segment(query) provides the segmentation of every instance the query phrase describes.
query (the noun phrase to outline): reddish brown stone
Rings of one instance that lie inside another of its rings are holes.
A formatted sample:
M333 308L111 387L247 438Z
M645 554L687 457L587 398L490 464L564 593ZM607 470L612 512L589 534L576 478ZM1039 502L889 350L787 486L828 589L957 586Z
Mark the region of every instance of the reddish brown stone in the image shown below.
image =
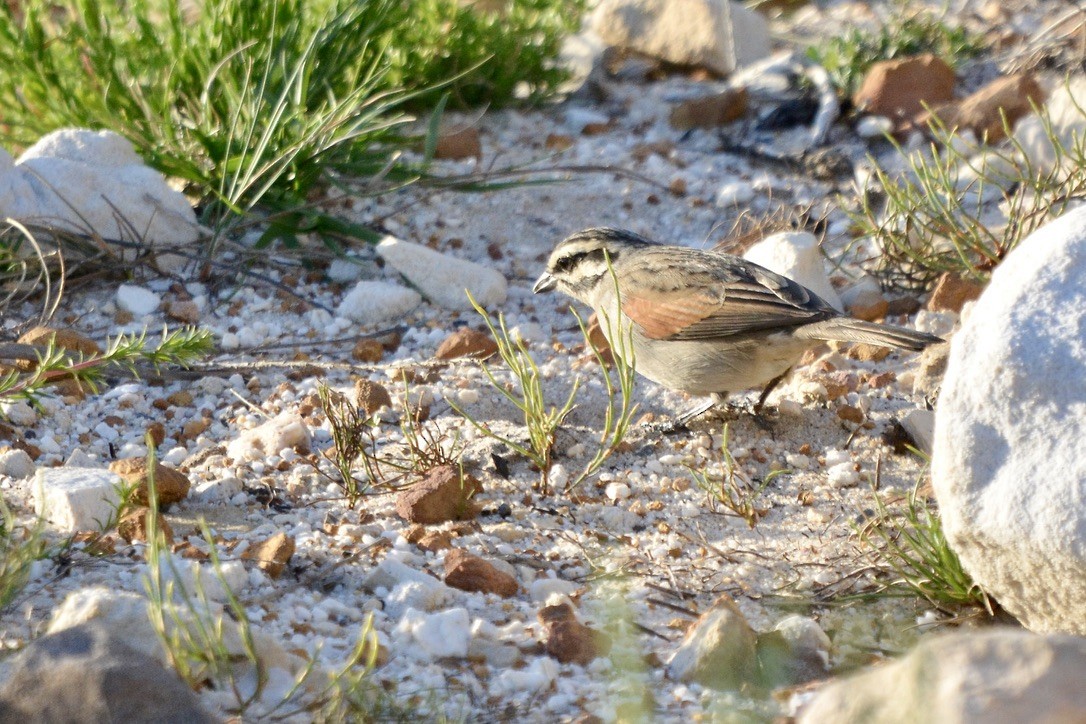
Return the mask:
M482 159L482 148L478 129L473 126L461 129L442 133L438 137L435 149L435 158L442 159L460 160L472 157Z
M130 509L122 515L117 525L117 534L127 542L147 542L148 538L147 518L150 508L143 506L137 506ZM156 513L158 530L163 534L165 540L168 544L173 542L173 532L171 526L161 513Z
M852 100L856 108L864 112L887 117L899 124L923 111L925 103L929 106L953 100L956 81L955 73L946 62L931 54L908 57L877 62L869 69Z
M545 649L547 653L562 663L574 663L585 666L609 649L606 640L600 633L577 621L572 608L567 602L557 605L547 606L540 610L539 617L545 628L546 634Z
M397 497L396 513L409 522L425 524L432 524L474 517L474 509L471 503L471 497L483 489L478 481L469 474L463 474L457 465L445 465L429 470L419 482L400 492Z
M445 557L445 583L452 587L470 592L491 593L506 598L516 595L519 589L516 579L482 558L470 554L460 549L452 549Z
M166 305L165 312L168 317L187 324L195 324L200 321L201 313L198 305L189 299L184 301L174 301L170 302Z
M498 352L498 345L489 334L467 327L461 327L444 340L438 348L435 355L439 359L451 359L467 357L482 359L492 356Z
M685 101L679 104L672 109L669 119L670 125L677 130L683 131L695 128L709 128L724 125L738 119L746 113L748 106L748 96L745 88L727 90L721 93Z
M386 388L378 383L364 379L360 379L355 382L354 390L357 407L368 416L372 415L383 407L392 407L392 400L390 394Z
M382 360L385 351L383 346L379 340L372 338L358 340L352 351L352 358L357 361L365 363L377 363Z
M1006 137L1004 119L1011 129L1018 120L1032 111L1034 106L1040 107L1044 103L1045 93L1032 74L1025 73L997 78L961 101L948 103L920 113L916 120L916 126L926 128L934 115L948 131L971 130L978 139L986 139L988 143L996 143Z
M935 311L947 311L959 313L966 302L977 299L985 287L979 283L965 279L955 274L948 272L939 277L926 308Z
M182 501L187 496L190 488L190 481L185 475L176 470L155 462L154 477L159 507ZM141 505L148 505L149 501L147 459L140 457L134 457L114 461L110 466L110 470L118 475L129 485L138 485L132 500Z
M285 533L279 532L262 542L251 546L241 555L243 559L256 561L258 567L269 575L272 579L277 579L282 573L295 551L295 542L293 538Z
M881 346L864 343L858 343L850 346L846 353L848 357L861 361L870 362L876 362L884 359L892 352L889 348Z

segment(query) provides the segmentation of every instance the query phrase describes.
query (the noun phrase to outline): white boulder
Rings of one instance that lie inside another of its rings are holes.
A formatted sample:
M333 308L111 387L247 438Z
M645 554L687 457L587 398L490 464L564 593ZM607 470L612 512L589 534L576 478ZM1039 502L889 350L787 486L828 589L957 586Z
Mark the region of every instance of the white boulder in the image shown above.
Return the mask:
M1086 328L1086 208L1065 215L1030 235L1003 261L953 340L936 417L933 449L932 478L948 540L976 581L1031 630L1086 633L1086 462L1081 448L1086 430Z
M410 634L426 657L434 659L448 657L462 658L467 656L471 639L470 617L466 608L456 607L435 613L425 613L410 608L406 610L396 628L397 633Z
M771 235L749 248L744 254L744 258L795 281L812 291L837 309L843 310L842 303L829 280L816 237L808 232L784 232Z
M956 722L960 724L1014 724L1020 722L1069 722L1086 720L1086 690L1081 683L1086 664L1086 638L1062 635L1039 636L1017 629L1004 628L981 632L957 633L927 638L901 659L831 683L819 690L799 714L799 724L879 722L889 724L905 724L911 722Z
M42 138L13 163L7 153L0 154L0 215L26 222L53 226L77 232L93 231L106 239L131 239L135 233L152 246L191 244L200 238L202 231L191 206L183 194L169 187L163 175L144 164L127 140L113 132L63 128ZM171 267L179 266L183 259L173 256L160 259L160 265L168 261ZM132 253L118 249L117 253L131 258Z
M726 0L601 0L592 18L593 31L610 46L633 50L674 64L702 66L723 75L768 56L772 50L767 20L763 16L739 3Z
M364 280L358 282L344 297L337 310L339 316L364 324L384 322L402 317L417 307L422 301L421 296L414 290L399 285L380 281Z
M467 296L468 291L481 306L488 308L504 303L507 295L507 281L501 273L488 267L445 255L419 244L407 242L388 235L377 247L377 253L410 282L430 301L449 310L468 310L472 308Z
M120 491L123 481L116 473L100 468L61 468L39 468L34 479L33 494L35 513L42 516L61 531L68 532L100 530L111 521L120 503Z

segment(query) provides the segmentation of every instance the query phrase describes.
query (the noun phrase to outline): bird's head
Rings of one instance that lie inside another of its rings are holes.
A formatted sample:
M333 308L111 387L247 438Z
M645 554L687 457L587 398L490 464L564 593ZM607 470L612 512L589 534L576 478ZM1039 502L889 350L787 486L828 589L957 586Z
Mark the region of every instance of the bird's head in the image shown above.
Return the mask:
M631 232L610 228L589 228L575 233L558 243L549 256L545 272L536 280L532 291L539 293L551 291L556 289L592 306L601 282L611 283L609 270L626 254L633 250L656 244Z

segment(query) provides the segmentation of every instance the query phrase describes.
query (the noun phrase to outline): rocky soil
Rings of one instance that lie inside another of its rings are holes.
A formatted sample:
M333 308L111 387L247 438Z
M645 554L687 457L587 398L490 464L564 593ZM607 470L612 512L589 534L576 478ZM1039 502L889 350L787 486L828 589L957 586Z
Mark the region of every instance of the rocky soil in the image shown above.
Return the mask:
M854 180L894 149L880 136L863 137L857 129L884 123L851 116L833 126L821 152L809 155L810 124L768 130L758 122L801 87L793 75L770 69L745 79L747 105L734 120L714 105L709 123L688 119L708 102L735 105L734 83L632 57L553 108L450 117L437 172L547 181L484 194L414 186L382 197L344 199L343 213L400 241L349 250L349 258L314 270L285 252L261 270L269 281L177 281L134 271L130 280L102 276L68 288L51 324L103 346L110 335L190 322L214 333L218 351L191 372L169 371L146 380L112 379L98 395L63 386L39 408L5 403L0 431L0 492L24 521L40 500L50 500L50 541L74 537L64 553L35 562L26 589L0 614L0 646L14 653L45 634L97 619L135 650L159 655L142 608L148 569L142 517L100 537L85 533L112 510L73 491L105 491L147 453L144 435L153 432L160 464L183 475L163 506L181 586L201 581L213 600L226 601L228 584L258 633L266 684L241 666L240 693L256 695L241 719L268 720L294 707L275 708L308 658L331 670L347 658L370 615L381 650L372 678L397 706L468 721L698 720L740 711L759 718L793 716L810 696L809 684L903 652L929 631L960 623L916 597L868 597L891 580L859 533L876 508L876 495L894 501L926 480L925 462L905 446L931 444L922 421L937 390L943 358L839 344L812 352L772 396L764 419L749 412L756 390L735 397L737 408L667 436L654 423L674 418L698 401L639 379L634 395L638 411L624 441L598 472L567 490L596 452L608 403L603 370L589 351L567 299L530 291L551 247L568 233L590 226L620 226L657 240L708 248L722 242L738 253L772 231L810 231L818 240L826 278L852 313L948 335L975 289L939 298L883 290L865 275L847 211L858 203ZM549 405L560 405L577 383L576 405L559 432L549 481L520 454L464 419L466 414L502 438L525 443L524 417L489 381L517 390L507 368L493 356L484 322L459 293L466 286L526 344L538 365ZM317 396L323 383L376 414L375 447L386 464L352 508L335 469L331 427ZM774 21L775 47L791 47L802 34L878 20L863 3L803 7ZM963 21L1028 41L1052 14L985 7L962 9ZM956 96L963 97L1021 60L1008 50L959 67ZM238 691L207 685L189 705L225 719L238 713ZM750 495L744 517L695 474L729 469L731 482ZM30 302L5 310L3 334L16 337L40 309ZM199 521L206 521L221 564L217 580ZM531 169L531 177L499 175L504 169Z

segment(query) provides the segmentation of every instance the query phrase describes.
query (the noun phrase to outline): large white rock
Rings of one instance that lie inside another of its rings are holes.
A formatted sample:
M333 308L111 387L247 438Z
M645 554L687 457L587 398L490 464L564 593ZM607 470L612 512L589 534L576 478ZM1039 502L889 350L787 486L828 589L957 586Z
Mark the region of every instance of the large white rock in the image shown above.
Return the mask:
M772 50L767 20L739 3L726 0L601 0L592 18L593 31L610 46L633 50L675 64L703 66L723 75L768 56Z
M816 237L808 232L784 232L771 235L749 248L744 254L744 258L791 279L808 288L837 309L843 310L842 302L829 280Z
M406 287L381 281L364 280L359 282L345 295L336 312L340 316L363 324L376 323L399 318L416 308L422 301L421 296L415 291Z
M183 194L169 187L162 175L144 164L127 140L113 132L63 128L42 138L13 163L9 154L0 152L0 215L26 222L44 224L79 232L93 231L107 239L132 239L134 232L152 246L192 244L200 238L202 231L191 206ZM158 260L173 267L179 266L183 260L175 256ZM119 247L117 253L131 258L133 252L124 253Z
M1017 724L1021 722L1080 722L1086 720L1086 689L1082 685L1082 675L1086 668L1086 638L1061 635L1039 636L1017 629L1005 628L981 632L958 633L928 638L903 658L826 685L800 713L799 724L878 722L882 724L908 724L914 722L954 722L958 724Z
M124 481L117 474L105 469L95 468L61 468L39 468L34 479L33 492L35 512L62 531L68 532L100 530L111 521L120 502L119 490Z
M959 332L953 338L936 417L932 477L948 540L976 581L1028 627L1035 630L1086 633L1086 463L1082 442L1086 437L1086 293L1086 211L1071 212L1031 234L1000 265Z
M457 607L429 614L412 609L406 610L396 628L397 633L410 634L418 645L421 652L431 658L457 657L462 658L467 656L471 638L469 613L465 608Z
M419 244L404 241L387 235L377 247L378 254L417 288L432 302L450 310L468 310L472 308L466 293L470 293L481 306L488 308L504 303L507 295L507 281L501 273L488 267L445 255Z

